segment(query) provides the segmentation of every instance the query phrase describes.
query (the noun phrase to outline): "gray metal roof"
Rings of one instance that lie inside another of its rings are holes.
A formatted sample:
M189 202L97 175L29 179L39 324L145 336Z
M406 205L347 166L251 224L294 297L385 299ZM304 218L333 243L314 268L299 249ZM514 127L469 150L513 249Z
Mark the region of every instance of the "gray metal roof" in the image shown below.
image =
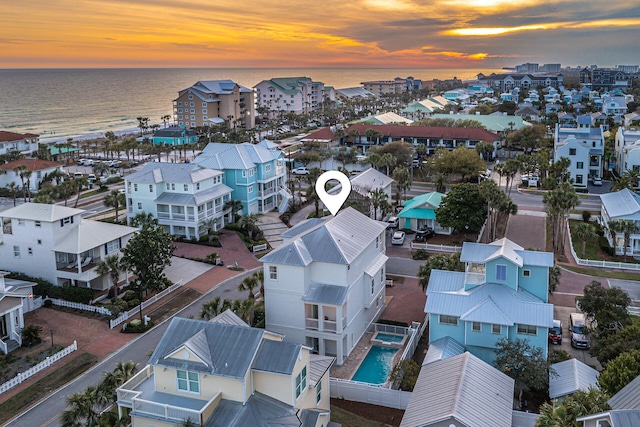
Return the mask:
M374 277L380 270L385 265L388 258L385 254L380 253L365 269L364 272L371 277Z
M154 201L155 203L187 205L200 205L206 202L223 196L231 193L233 190L229 187L223 184L218 184L211 188L194 194L176 193L164 191Z
M64 218L70 217L84 212L84 210L52 204L30 203L25 203L6 210L0 213L0 217L49 222L54 222Z
M353 188L355 189L359 188L368 190L365 195L366 195L371 191L380 188L384 189L395 181L391 178L373 168L370 168L350 179Z
M428 425L440 421L455 420L467 426L487 427L511 427L514 381L506 375L471 354L467 352L444 360L423 365L401 423L399 427L415 427Z
M132 227L92 220L82 219L80 223L76 227L70 226L68 231L64 238L56 244L53 250L57 252L62 252L76 254L80 254L89 250L100 246L117 239L125 237L134 233L137 229Z
M243 326L248 327L249 325L245 322L229 308L212 319L209 321L214 322L228 324L232 325Z
M301 427L301 422L297 415L297 409L293 407L268 396L258 392L254 392L244 405L240 402L232 401L224 399L220 401L211 415L205 423L203 427L244 427L248 426L257 427Z
M328 216L323 218L314 218L303 221L290 228L286 231L280 234L280 237L285 238L292 238L299 235L304 233L318 226L330 218Z
M527 291L520 288L517 292L505 285L486 283L468 290L464 290L464 273L435 270L431 273L427 291L427 301L425 307L425 313L450 315L460 317L464 320L498 324L510 326L517 323L551 328L553 324L553 305L546 303Z
M335 216L318 227L314 228L297 238L292 242L276 249L261 259L263 262L270 263L296 265L308 265L311 261L348 265L364 251L368 245L376 239L386 228L387 224L371 219L354 209L350 207L341 211Z
M155 184L163 182L182 183L196 183L223 174L218 170L214 170L210 168L204 168L198 165L191 163L176 163L154 162L150 162L145 164L141 170L126 176L125 181L146 184Z
M259 329L176 317L174 317L159 342L149 361L149 364L203 372L214 375L238 378L242 378L247 372L261 342L264 331ZM178 358L166 358L183 346L187 346L191 351L196 352L204 360L206 365L188 360L182 360Z
M597 379L600 373L591 367L576 359L568 360L556 363L550 366L556 374L549 373L549 396L551 399L571 394L579 390L586 391L590 388L598 388Z
M611 420L611 427L636 427L640 425L640 410L611 410L595 414L582 416L577 418L578 422L589 420L596 420L600 421L607 420Z
M626 188L620 191L603 194L600 195L602 203L610 218L617 219L640 212L640 196Z
M317 421L322 412L318 410L314 409L304 409L300 411L300 418L302 427L314 427L317 425Z
M302 298L303 301L314 302L321 304L337 305L342 305L346 300L348 293L348 287L344 286L331 285L327 284L313 284L308 291Z
M332 365L335 361L335 357L316 355L318 354L309 354L309 383L311 387L315 387Z
M450 358L464 353L466 348L452 337L446 336L430 343L427 353L423 361L423 365Z
M267 163L281 158L283 155L281 151L267 149L265 147L248 143L237 144L209 143L199 156L194 159L194 162L208 168L217 169L228 169L245 170L255 167L259 164Z
M298 357L301 351L302 345L293 343L269 340L263 340L258 350L252 369L256 370L282 374L292 374Z
M173 138L188 137L197 136L197 134L194 130L190 129L186 129L174 126L162 129L155 130L154 137L168 137Z
M627 409L640 410L640 374L614 395L610 398L608 402L612 409Z
M482 243L464 242L460 258L462 262L484 263L497 258L502 257L521 267L524 265L549 267L553 267L553 254L548 252L533 251L527 250L506 238L502 238L492 243L486 244Z

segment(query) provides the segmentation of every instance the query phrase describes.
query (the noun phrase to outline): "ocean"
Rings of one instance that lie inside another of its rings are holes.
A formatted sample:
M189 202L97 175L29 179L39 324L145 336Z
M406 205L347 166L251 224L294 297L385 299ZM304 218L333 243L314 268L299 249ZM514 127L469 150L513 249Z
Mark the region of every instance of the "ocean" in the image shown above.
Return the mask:
M201 80L230 79L241 85L251 88L263 80L279 77L305 76L335 88L360 86L360 82L370 80L386 80L411 76L422 80L458 78L464 80L474 79L477 73L498 72L502 70L470 69L391 69L12 69L0 70L0 130L40 134L40 142L63 142L70 138L78 140L104 136L104 132L128 133L137 131L137 117L150 117L150 124L161 123L161 116L172 113L172 101L177 97L178 91L189 87Z

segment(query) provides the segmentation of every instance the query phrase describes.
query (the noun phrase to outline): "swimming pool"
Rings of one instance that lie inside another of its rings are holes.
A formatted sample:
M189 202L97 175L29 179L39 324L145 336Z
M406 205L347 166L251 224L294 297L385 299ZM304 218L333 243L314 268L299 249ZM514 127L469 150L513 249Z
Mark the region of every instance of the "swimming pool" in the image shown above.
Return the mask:
M404 337L403 335L390 334L378 332L375 336L374 339L375 339L386 342L394 342L401 343Z
M397 351L397 349L386 348L377 346L372 346L355 374L351 380L379 385L384 384L387 380L391 370L393 357Z

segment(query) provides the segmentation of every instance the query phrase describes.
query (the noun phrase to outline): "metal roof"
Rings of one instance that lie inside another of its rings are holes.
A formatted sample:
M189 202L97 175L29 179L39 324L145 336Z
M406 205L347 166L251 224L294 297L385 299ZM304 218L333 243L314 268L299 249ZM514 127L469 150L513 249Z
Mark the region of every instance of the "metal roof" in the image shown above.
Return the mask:
M298 357L301 351L302 345L288 342L284 342L265 339L260 345L251 369L255 370L283 374L292 374Z
M520 129L526 126L526 124L521 116L513 115L491 115L469 114L441 114L437 113L432 115L431 118L436 119L470 120L481 122L485 129L492 132L501 132L511 130L511 129L516 130Z
M301 422L297 416L297 409L278 400L258 392L254 392L245 403L223 399L219 402L209 419L204 423L203 427L244 427L248 426L257 427L301 427Z
M300 412L301 425L304 427L314 427L317 425L317 421L319 417L323 412L319 410L315 409L302 409ZM325 411L326 414L330 411Z
M332 365L335 361L335 357L316 355L318 354L309 354L309 384L311 387L315 387Z
M476 321L505 325L522 324L553 328L553 305L544 302L527 291L520 289L516 291L504 285L486 283L467 290L464 289L464 273L434 270L431 274L427 290L427 301L425 307L425 313L441 314L468 318L461 320Z
M551 367L555 373L549 372L549 396L551 399L571 394L579 390L586 391L590 388L598 388L597 380L599 372L582 362L576 359L571 359L553 364Z
M0 213L0 216L4 218L11 218L49 222L53 222L85 212L84 210L52 204L30 203L25 203L6 210Z
M630 190L625 188L625 189L615 192L608 193L600 195L602 203L610 218L615 219L630 215L637 214L640 210L640 196Z
M70 225L68 231L65 236L53 249L53 251L76 254L80 254L89 250L100 246L117 239L133 234L137 229L132 227L92 220L82 219L80 223L75 227Z
M402 211L396 216L404 218L435 219L435 214L434 210L439 207L445 194L437 192L429 192L415 197L412 199L404 202Z
M609 420L611 421L611 427L637 427L640 423L640 410L611 410L595 414L582 416L577 418L578 422L590 420L596 420L600 421Z
M308 291L302 298L303 301L314 302L322 304L336 305L336 307L345 303L348 293L348 287L344 286L331 285L327 284L313 284Z
M212 319L209 321L214 322L221 323L240 326L244 326L248 327L249 325L245 322L229 308Z
M393 179L380 172L373 168L369 168L359 174L354 176L350 179L352 187L352 189L366 189L366 195L375 189L381 188L383 189L391 185L394 181Z
M191 370L208 373L214 375L236 378L243 378L252 362L262 339L264 331L259 329L176 317L174 317L159 342L149 361L153 365L168 366L179 369ZM167 357L186 345L193 351L197 351L199 357L211 364L206 366L193 361ZM198 335L200 331L204 332Z
M463 345L450 336L447 336L429 343L428 350L422 364L423 365L450 358L464 353L465 349Z
M281 151L268 149L262 146L249 143L235 144L213 143L209 143L198 157L194 158L194 162L207 168L218 169L227 169L246 170L271 161L277 160L283 156Z
M513 399L514 380L470 353L466 352L454 357L423 365L399 427L416 427L449 420L455 420L467 426L511 427Z
M196 130L182 128L177 126L167 127L168 128L159 129L154 133L154 137L168 137L175 138L186 137L190 137L197 136Z
M521 267L525 265L548 267L553 267L553 254L548 252L533 251L525 250L520 246L506 238L503 238L488 244L481 243L465 242L464 241L460 258L461 262L484 263L497 258L502 257Z
M386 263L388 257L381 253L365 268L364 272L369 276L374 277Z
M291 238L306 232L311 229L316 227L324 222L330 218L328 216L323 218L314 218L303 221L290 228L286 231L280 234L280 237L285 238Z
M328 220L319 226L301 235L292 242L276 249L261 259L262 262L271 263L307 266L311 261L348 265L366 249L368 245L376 239L386 228L387 224L373 220L354 209L350 207L341 211L334 217Z
M163 191L154 201L156 203L188 205L199 205L214 199L231 193L233 190L229 187L223 184L217 184L212 188L192 194L176 193Z
M156 184L162 182L185 183L196 183L222 174L222 171L202 167L192 163L176 163L154 162L149 162L139 171L126 176L125 181L146 184Z
M612 409L629 409L640 410L640 374L614 395L610 398L608 402Z

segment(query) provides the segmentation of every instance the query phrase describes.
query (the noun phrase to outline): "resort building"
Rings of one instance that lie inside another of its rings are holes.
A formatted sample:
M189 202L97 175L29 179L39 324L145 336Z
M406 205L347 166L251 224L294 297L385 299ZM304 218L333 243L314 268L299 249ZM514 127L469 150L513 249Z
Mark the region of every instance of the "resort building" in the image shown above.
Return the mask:
M20 280L10 279L5 277L8 273L4 271L0 271L0 354L6 354L20 347L22 343L21 330L24 326L24 314L34 309L33 287L35 283Z
M6 131L0 131L0 155L8 154L12 152L17 151L24 155L29 156L38 149L39 135L28 133L22 134Z
M598 90L611 90L617 88L624 89L628 89L632 87L633 80L640 77L639 72L627 72L616 69L602 68L582 68L579 73L579 82L583 85L588 85L591 89Z
M0 187L5 187L13 183L19 188L28 188L33 192L37 192L41 184L47 175L55 171L64 172L63 165L59 163L51 161L32 158L19 159L0 165Z
M167 128L156 130L152 138L152 143L155 145L163 144L168 145L175 146L198 143L198 134L193 130L180 127L169 127Z
M553 253L525 250L505 237L490 244L464 242L460 258L465 264L465 272L432 270L428 284L425 311L429 316L429 343L445 337L451 337L464 346L466 350L490 364L494 361L497 341L503 338L528 340L531 345L542 349L542 354L547 355L548 329L553 327L553 305L548 303L549 268L553 266Z
M501 92L507 92L514 88L518 88L526 90L535 88L539 86L557 88L562 86L563 80L562 74L539 75L527 74L493 74L486 76L481 73L477 76L480 84L484 84Z
M126 176L125 181L127 222L140 213L149 213L154 217L167 233L189 239L207 234L210 229L216 232L232 220L229 209L225 209L225 203L231 199L232 189L223 183L223 171L204 168L195 164L149 162L139 171Z
M336 100L344 101L348 100L361 99L371 99L376 97L373 93L361 87L353 87L349 88L343 88L335 90L336 96Z
M147 366L117 390L117 402L119 414L129 410L133 427L168 427L190 420L196 425L211 427L279 426L284 427L330 427L329 371L334 359L311 354L308 347L283 341L280 335L264 330L217 320L211 322L174 317L149 359Z
M210 143L193 162L205 168L223 171L223 183L232 189L231 199L241 201L243 206L242 213L264 213L278 208L282 214L286 209L291 196L286 186L286 180L283 153L277 150L272 150L261 145L255 145L250 143L234 144Z
M323 82L314 82L311 78L305 77L292 77L290 78L275 78L263 81L254 86L256 97L256 104L258 108L266 108L270 117L281 117L281 115L291 112L298 114L306 113L319 110L325 99L330 99Z
M109 274L100 275L96 270L97 264L108 256L121 255L121 251L135 232L135 228L92 220L82 219L83 210L58 205L26 203L0 213L2 223L0 253L3 269L45 279L57 286L71 286L88 287L98 290L108 289L111 285Z
M589 178L598 177L602 177L604 149L604 133L602 127L593 127L588 124L581 125L579 120L579 127L564 128L557 124L556 125L554 137L554 162L562 158L567 158L571 161L568 170L571 179L575 187L586 187Z
M406 201L402 204L403 208L398 215L400 228L413 230L414 231L432 228L436 234L451 234L453 230L449 227L442 227L437 221L435 211L440 205L443 199L447 195L437 192L430 192L414 197L413 199Z
M243 128L252 130L255 126L255 112L253 91L230 80L214 80L212 81L199 81L189 88L179 91L178 96L173 102L173 111L174 121L179 127L190 128L201 126L225 125L231 129Z
M616 248L616 254L621 255L625 253L623 249L624 245L624 233L616 233L615 242L612 238L608 227L608 223L613 220L625 220L632 221L636 226L640 227L640 195L626 188L620 191L603 194L600 195L601 203L601 223L606 229L605 235L611 246ZM635 255L640 254L640 233L630 234L629 245L626 249L626 255Z
M364 89L372 93L377 97L389 94L398 94L403 93L408 91L406 79L397 78L393 80L386 80L366 81L361 83Z
M616 133L615 140L615 170L617 175L620 176L627 171L640 171L640 129L636 128L627 128L619 127Z
M388 258L385 254L385 238L386 224L371 219L352 208L346 208L330 219L312 219L298 224L281 235L285 241L281 246L262 258L264 275L266 329L283 334L287 341L304 344L319 354L336 357L338 365L342 365L372 322L378 319L385 306L385 263Z
M434 119L447 119L471 121L476 121L482 124L484 129L489 130L487 131L501 135L505 134L508 132L521 129L529 124L525 123L521 116L510 115L498 113L488 115L474 114L435 114L430 117Z
M399 112L404 117L411 119L415 121L430 117L434 112L443 110L450 105L456 105L456 103L447 99L442 96L429 97L429 98L413 102Z

